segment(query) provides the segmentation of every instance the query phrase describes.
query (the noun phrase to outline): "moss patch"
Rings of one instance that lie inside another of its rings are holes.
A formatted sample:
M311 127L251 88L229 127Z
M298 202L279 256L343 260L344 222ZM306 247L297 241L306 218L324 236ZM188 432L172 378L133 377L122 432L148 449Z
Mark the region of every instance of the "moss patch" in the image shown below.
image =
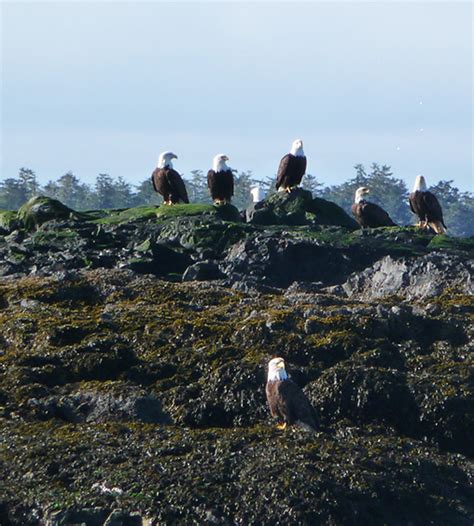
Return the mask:
M110 210L105 217L101 217L92 221L98 224L118 224L141 221L156 218L159 208L152 206L140 206L138 207L120 210Z

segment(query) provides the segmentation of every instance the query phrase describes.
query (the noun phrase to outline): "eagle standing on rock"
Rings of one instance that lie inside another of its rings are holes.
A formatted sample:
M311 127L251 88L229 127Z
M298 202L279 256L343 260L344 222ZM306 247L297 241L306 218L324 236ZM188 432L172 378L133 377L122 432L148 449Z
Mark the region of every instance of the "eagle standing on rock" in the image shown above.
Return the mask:
M307 164L307 160L303 148L303 142L301 139L297 139L292 143L291 151L282 158L280 162L277 176L276 187L278 191L286 192L290 193L294 187L297 187L301 182L306 170Z
M359 224L363 228L367 227L374 228L388 226L397 226L390 217L388 213L377 204L366 201L363 197L371 191L365 187L359 187L355 194L355 201L351 208L353 214Z
M214 157L212 169L208 171L207 177L208 187L210 191L211 197L215 204L230 203L232 197L234 193L234 178L231 168L226 165L226 163L229 159L228 155L219 154Z
M154 190L158 193L162 195L164 199L164 203L169 205L176 204L180 202L189 203L189 199L184 182L179 173L173 169L172 159L177 159L177 156L171 152L167 151L160 154L157 168L153 172L151 177Z
M447 228L444 222L442 209L438 200L434 194L428 191L425 179L422 175L417 175L413 191L409 196L409 202L411 211L418 216L419 220L418 227L425 228L431 227L437 234L444 234Z
M266 388L266 395L271 415L279 421L277 427L282 430L291 425L295 424L308 431L316 432L316 413L308 399L299 386L289 378L285 369L285 363L282 358L278 357L271 360L268 365L268 372Z

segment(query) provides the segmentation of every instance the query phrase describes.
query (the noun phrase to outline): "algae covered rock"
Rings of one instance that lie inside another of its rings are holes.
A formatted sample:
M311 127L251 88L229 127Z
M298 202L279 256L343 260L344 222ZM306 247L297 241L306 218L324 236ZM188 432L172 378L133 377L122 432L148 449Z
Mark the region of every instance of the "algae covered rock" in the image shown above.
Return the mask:
M159 234L159 239L163 240L168 239L177 242L187 249L201 251L206 249L215 254L221 255L224 250L246 236L249 230L248 226L242 223L237 223L220 220L215 217L204 215L177 217L168 220L163 224Z
M281 224L290 225L303 225L308 224L341 226L353 230L359 227L357 224L341 207L334 203L318 197L314 198L310 192L301 188L296 188L291 193L277 192L273 194L265 200L250 206L246 212L247 221L254 224L269 225Z
M0 397L0 523L37 526L48 521L113 523L120 518L128 524L222 524L352 524L356 516L359 524L472 524L472 445L473 421L471 326L472 299L445 291L443 296L412 305L382 299L375 305L318 291L318 287L300 285L268 293L238 291L211 282L171 282L127 270L101 269L0 280L0 352L1 356ZM276 354L285 358L291 378L307 392L319 416L317 433L309 434L297 428L279 432L271 421L265 399L265 364ZM137 253L151 253L153 242L135 240ZM276 240L270 236L271 244L260 243L262 258Z
M160 206L157 211L157 217L163 220L179 217L184 217L204 215L214 217L226 221L240 222L241 220L240 214L237 208L228 202L227 204L218 205L204 204L187 204L165 205Z
M17 212L8 210L0 210L0 233L8 234L17 228L19 225Z
M23 224L27 230L31 230L39 226L48 221L62 219L67 219L74 215L74 211L55 199L44 196L34 196L18 210L18 218Z
M323 225L333 225L342 226L352 230L359 228L357 222L344 211L344 209L335 203L321 198L316 197L312 199L307 211L312 214L311 218L314 224Z

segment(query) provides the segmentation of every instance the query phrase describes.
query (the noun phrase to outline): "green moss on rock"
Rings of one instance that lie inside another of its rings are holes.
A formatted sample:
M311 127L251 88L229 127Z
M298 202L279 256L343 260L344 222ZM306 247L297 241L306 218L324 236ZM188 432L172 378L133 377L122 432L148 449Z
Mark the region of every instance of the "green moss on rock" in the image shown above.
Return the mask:
M154 206L149 206L145 205L121 210L112 210L106 212L108 214L93 221L99 224L118 224L141 221L156 218L159 208ZM86 219L87 215L84 216Z
M344 227L353 230L359 228L355 220L348 215L340 206L333 202L320 198L314 197L307 208L307 212L313 214L315 224L324 225L335 225Z
M162 205L158 208L157 213L158 218L165 220L170 218L196 216L197 215L203 215L212 216L227 221L239 222L241 220L239 212L237 208L230 204L217 205L205 204L196 204L192 203L190 204Z
M18 227L18 215L16 211L0 210L0 230L4 230L10 232Z
M433 236L427 247L431 249L443 249L460 250L474 252L474 237L466 238L455 238L445 235L439 235Z
M74 211L57 200L44 196L35 196L23 205L18 211L18 219L20 220L27 230L32 230L40 226L44 223L53 220L67 219L74 216Z

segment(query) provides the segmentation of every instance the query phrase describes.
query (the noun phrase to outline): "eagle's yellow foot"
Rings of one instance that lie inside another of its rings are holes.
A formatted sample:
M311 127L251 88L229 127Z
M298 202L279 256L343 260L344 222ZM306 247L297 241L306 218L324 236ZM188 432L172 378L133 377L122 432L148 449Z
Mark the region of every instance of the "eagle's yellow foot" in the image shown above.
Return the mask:
M285 421L284 423L280 424L277 424L277 428L280 430L285 430L287 425Z

